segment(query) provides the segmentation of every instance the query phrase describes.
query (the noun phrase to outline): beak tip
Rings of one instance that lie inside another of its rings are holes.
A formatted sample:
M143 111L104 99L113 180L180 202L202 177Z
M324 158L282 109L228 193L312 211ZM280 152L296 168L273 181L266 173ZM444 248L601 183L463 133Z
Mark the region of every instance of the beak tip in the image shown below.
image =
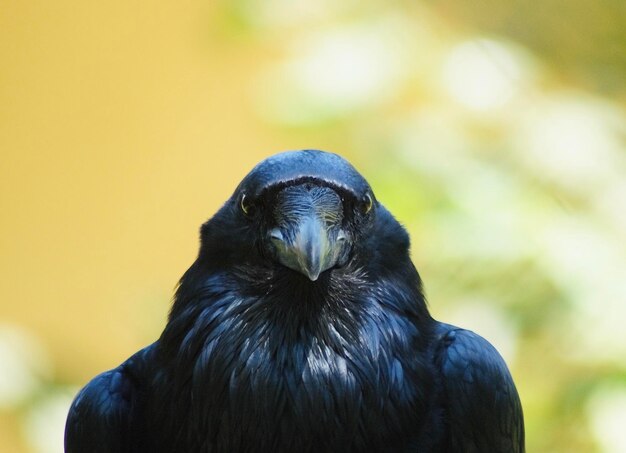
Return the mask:
M319 263L308 263L301 266L300 271L309 278L313 282L317 280L324 269Z

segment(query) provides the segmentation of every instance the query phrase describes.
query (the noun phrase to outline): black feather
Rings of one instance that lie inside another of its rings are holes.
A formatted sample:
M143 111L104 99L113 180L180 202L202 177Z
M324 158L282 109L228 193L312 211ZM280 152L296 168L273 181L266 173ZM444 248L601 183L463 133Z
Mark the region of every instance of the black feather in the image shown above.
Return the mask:
M435 322L428 313L419 276L409 258L409 236L385 208L374 200L370 186L357 171L338 155L309 150L279 154L259 164L241 183L229 201L201 229L200 255L181 280L167 325L158 341L116 368L97 377L76 397L68 417L65 449L69 452L368 452L372 451L411 452L459 451L520 452L524 449L522 410L507 367L492 346L473 333ZM323 247L343 247L335 266L321 273L316 281L280 264L267 232L273 227L290 228L304 215L318 216L325 223L331 242ZM305 209L289 195L302 192L311 207ZM372 210L360 208L368 197L374 202ZM342 231L346 239L339 245L336 231ZM240 207L245 195L246 209Z

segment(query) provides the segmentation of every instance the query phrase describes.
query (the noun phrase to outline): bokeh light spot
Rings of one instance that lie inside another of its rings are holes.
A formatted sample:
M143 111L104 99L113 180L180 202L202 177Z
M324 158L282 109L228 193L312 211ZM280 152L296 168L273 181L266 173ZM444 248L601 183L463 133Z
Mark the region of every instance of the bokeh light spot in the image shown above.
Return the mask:
M478 111L484 111L502 106L512 98L516 91L521 74L520 67L513 54L503 45L495 41L484 39L478 39L461 43L453 48L446 59L443 70L443 80L448 93L458 102L470 109Z

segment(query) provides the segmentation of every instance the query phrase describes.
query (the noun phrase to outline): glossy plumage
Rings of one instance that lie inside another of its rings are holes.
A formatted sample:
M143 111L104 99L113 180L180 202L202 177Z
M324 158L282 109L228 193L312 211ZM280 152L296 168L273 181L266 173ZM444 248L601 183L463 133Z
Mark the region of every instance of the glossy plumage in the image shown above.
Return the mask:
M167 325L160 338L116 368L94 378L75 398L66 425L66 452L88 452L524 452L523 418L518 395L505 363L494 348L477 334L434 321L428 313L418 274L409 258L409 235L376 199L364 178L339 155L309 150L279 154L262 162L247 175L224 206L202 227L199 257L181 279Z

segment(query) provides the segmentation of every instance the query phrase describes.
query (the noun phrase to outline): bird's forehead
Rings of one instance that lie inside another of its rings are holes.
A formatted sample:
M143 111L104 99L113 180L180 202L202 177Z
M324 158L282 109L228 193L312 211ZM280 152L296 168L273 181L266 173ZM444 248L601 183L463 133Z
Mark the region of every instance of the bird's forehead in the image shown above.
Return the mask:
M285 186L297 181L303 181L316 182L338 188L353 193L356 197L361 196L371 189L369 184L348 161L336 154L317 150L286 151L270 157L256 165L252 170L243 180L237 188L237 192L242 191L254 197L259 195L267 188Z

